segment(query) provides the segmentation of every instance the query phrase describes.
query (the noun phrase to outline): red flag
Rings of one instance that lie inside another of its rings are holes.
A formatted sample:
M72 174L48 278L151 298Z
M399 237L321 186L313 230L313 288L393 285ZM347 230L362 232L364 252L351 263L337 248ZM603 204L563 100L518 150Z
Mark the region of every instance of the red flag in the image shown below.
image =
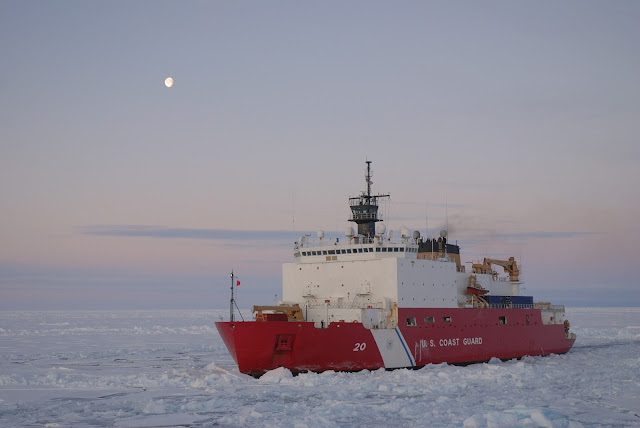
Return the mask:
M240 286L240 282L238 279L236 286Z

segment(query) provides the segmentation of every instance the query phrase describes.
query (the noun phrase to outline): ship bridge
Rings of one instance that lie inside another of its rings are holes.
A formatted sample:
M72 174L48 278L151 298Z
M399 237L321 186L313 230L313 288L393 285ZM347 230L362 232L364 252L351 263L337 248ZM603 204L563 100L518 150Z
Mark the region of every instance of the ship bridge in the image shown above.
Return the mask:
M307 246L303 243L294 247L294 256L297 263L312 263L338 261L347 261L364 260L386 258L400 258L417 259L419 246L411 243L392 243L375 239L370 243L353 243L341 244L337 241L335 245L317 246Z

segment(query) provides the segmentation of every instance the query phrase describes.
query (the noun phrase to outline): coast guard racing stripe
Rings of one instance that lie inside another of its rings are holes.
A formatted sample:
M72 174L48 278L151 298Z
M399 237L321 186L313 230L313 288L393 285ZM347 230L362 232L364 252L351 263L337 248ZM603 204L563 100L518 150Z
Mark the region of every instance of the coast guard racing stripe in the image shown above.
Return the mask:
M385 368L390 368L411 367L415 365L413 357L409 351L409 349L399 329L395 328L396 329L387 329L371 330L372 333L384 362Z

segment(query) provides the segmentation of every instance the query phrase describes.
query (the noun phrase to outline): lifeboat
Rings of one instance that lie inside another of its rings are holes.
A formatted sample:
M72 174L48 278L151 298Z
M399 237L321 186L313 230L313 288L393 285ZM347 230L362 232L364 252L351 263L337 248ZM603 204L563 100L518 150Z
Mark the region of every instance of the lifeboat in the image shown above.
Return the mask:
M468 286L467 289L467 293L473 295L483 295L488 293L488 290L478 285L474 285L476 286Z

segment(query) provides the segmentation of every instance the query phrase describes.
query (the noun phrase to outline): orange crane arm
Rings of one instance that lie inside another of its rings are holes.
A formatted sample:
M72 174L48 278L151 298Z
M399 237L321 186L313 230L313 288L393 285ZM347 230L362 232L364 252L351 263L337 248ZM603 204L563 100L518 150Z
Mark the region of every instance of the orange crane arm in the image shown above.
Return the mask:
M519 270L516 262L514 257L510 257L508 261L494 259L484 258L484 265L490 266L491 264L495 264L503 267L504 271L509 274L511 281L519 281Z

